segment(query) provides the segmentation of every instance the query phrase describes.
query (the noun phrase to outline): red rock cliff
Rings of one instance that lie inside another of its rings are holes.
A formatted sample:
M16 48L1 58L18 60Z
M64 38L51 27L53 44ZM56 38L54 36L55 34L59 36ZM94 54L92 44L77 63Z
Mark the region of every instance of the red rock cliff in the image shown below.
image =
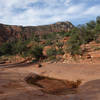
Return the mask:
M38 26L29 26L25 27L21 26L9 25L0 24L0 44L7 41L13 41L14 40L22 37L24 39L30 38L33 33L40 35L45 34L51 33L54 32L59 32L63 31L67 32L74 27L70 22L56 22L58 23L48 25Z

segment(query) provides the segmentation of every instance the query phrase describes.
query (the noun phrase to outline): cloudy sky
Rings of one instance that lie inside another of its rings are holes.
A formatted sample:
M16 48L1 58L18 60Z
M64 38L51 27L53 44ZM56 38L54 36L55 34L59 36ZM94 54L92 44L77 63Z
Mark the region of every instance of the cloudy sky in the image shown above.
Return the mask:
M82 24L88 22L90 20L95 20L96 16L99 16L100 14L100 0L0 0L0 23L8 24L13 25L22 25L27 26L42 25L54 23L60 21L70 21L75 25Z

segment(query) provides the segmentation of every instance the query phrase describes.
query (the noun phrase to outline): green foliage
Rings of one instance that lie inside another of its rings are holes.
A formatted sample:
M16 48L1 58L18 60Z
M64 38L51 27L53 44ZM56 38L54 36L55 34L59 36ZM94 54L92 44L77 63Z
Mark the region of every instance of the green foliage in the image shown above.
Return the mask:
M2 44L2 46L0 48L0 55L8 55L12 54L12 47L11 43L6 43Z
M96 21L97 24L100 24L100 16L97 16Z
M46 40L45 46L48 46L53 44L53 42L52 41L48 39L49 40Z
M2 46L0 48L0 55L14 55L18 54L22 55L23 53L23 52L27 51L28 47L27 49L27 45L26 47L28 41L16 40L18 41L9 42L2 44Z
M67 53L68 51L71 55L80 54L81 53L80 44L81 46L82 42L78 34L73 34L70 39L67 43L68 46L66 50L67 50Z
M58 41L57 43L56 41L56 45L58 48L62 48L64 44L63 42Z
M95 32L98 34L100 34L100 17L99 15L96 19L96 23Z
M48 40L49 36L48 34L44 34L43 36L42 34L42 39L46 40L47 38Z
M57 55L64 55L64 52L62 48L59 48L57 51Z
M40 38L39 35L34 35L33 40L37 42L40 42Z
M55 33L58 34L62 37L66 37L70 36L70 32L61 31L63 32L59 32Z
M91 21L86 24L88 30L93 30L96 26L96 22L95 21Z
M36 45L32 47L29 51L29 55L30 55L36 59L37 60L41 60L39 59L43 58L43 52L42 54L43 49L44 48L39 45Z
M50 48L52 49L47 50L47 55L48 57L52 56L56 56L57 53L55 48Z
M97 38L100 37L99 33L100 35L100 17L97 17L96 22L95 21L91 21L87 23L84 25L80 25L77 27L76 27L71 31L70 32L71 36L70 34L70 39L67 44L68 46L67 51L71 53L72 55L77 54L81 54L80 46L81 44L85 44L90 42L94 40L97 41Z
M94 50L100 50L100 47L95 47Z
M48 39L52 41L52 40L56 40L62 38L62 37L66 37L70 36L70 32L66 32L62 31L63 32L55 32L47 34L44 34L42 37L42 39L48 40Z
M25 51L27 50L26 43L24 41L20 40L19 40L14 44L13 45L13 53L16 54L20 54L20 55Z
M54 40L56 38L56 34L52 33L48 33L50 34L44 34L42 37L42 39L49 40L47 39L51 40Z
M100 42L100 16L98 16L96 20L97 21L91 21L83 25L79 25L79 26L73 28L71 31L67 32L61 31L63 32L55 32L47 34L45 34L41 36L37 35L33 33L30 39L26 40L28 39L22 40L17 40L12 42L8 42L3 44L2 45L0 48L0 55L14 55L19 54L26 57L26 56L30 56L36 58L38 60L39 60L43 57L42 50L43 52L43 47L40 46L40 42L42 43L42 39L43 40L45 44L42 44L42 45L46 46L50 45L53 46L57 46L58 48L58 50L55 49L55 47L48 50L47 52L48 58L53 59L57 58L56 57L56 55L63 55L64 53L64 51L62 47L65 46L65 43L64 42L60 42L60 40L61 40L65 37L70 37L66 45L67 48L66 47L67 52L68 52L72 55L78 54L82 54L82 52L80 48L80 47L82 44L86 44L92 41ZM28 44L33 41L33 43L32 47L27 47L27 43ZM98 47L97 49L99 49Z
M53 59L53 61L56 60L56 56L54 55L49 57L48 56L48 60L52 61Z

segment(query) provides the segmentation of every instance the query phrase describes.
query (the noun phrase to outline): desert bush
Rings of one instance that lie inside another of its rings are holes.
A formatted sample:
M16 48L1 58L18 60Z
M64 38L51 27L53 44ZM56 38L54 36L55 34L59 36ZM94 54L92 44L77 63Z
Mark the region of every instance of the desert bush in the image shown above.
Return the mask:
M52 48L47 50L47 55L48 57L52 56L56 56L57 53L55 48Z
M54 42L50 40L46 40L45 45L46 46L52 45L53 43Z
M56 60L56 56L55 55L53 56L48 57L49 62L50 61L52 61Z
M33 36L31 40L35 42L40 42L40 38L39 35L33 35Z
M20 40L19 40L14 43L13 44L13 49L12 47L13 51L13 54L18 54L22 55L23 53L23 52L27 51L28 47L27 49L27 45L26 41Z
M86 22L86 26L88 30L92 30L95 29L96 25L96 22L92 20L93 21L91 21L87 23Z
M8 55L12 54L12 44L7 42L7 43L2 44L0 48L0 55Z
M56 46L59 48L62 48L64 44L63 42L58 42L60 41L56 42Z
M47 33L49 34L44 34L42 37L43 39L48 40L49 39L50 40L54 40L56 38L56 34L52 33Z
M68 52L72 55L79 54L81 53L80 45L82 44L82 41L77 33L75 35L74 33L71 37L69 41L68 39L67 46L67 50L66 48L67 52Z
M56 33L58 34L62 37L69 37L71 35L70 32L67 32L64 31Z
M100 47L95 47L94 50L100 50Z
M43 52L42 54L43 48L43 47L39 45L37 45L33 46L29 51L28 54L35 58L37 60L41 60L39 59L43 58Z
M60 47L57 51L57 55L64 55L64 50L61 48Z
M98 37L100 36L100 17L97 17L96 23L95 21L91 21L83 25L80 25L74 28L70 31L70 38L67 43L68 47L67 46L67 51L73 55L76 54L81 54L81 52L80 45L89 43L89 42L93 41L93 40L98 42L99 41Z

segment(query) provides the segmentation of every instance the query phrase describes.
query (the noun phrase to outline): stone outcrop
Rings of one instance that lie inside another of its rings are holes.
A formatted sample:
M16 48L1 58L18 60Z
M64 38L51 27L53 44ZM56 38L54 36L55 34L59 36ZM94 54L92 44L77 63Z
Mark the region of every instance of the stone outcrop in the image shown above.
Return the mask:
M50 46L45 46L43 49L43 55L46 56L47 56L47 52L50 48L51 49L53 48Z
M27 26L27 27L12 25L8 25L0 24L0 44L4 43L6 41L12 41L19 38L27 39L31 37L33 33L39 35L48 34L54 32L59 32L63 31L67 32L74 27L70 22L56 22L58 23L48 25L38 26Z

